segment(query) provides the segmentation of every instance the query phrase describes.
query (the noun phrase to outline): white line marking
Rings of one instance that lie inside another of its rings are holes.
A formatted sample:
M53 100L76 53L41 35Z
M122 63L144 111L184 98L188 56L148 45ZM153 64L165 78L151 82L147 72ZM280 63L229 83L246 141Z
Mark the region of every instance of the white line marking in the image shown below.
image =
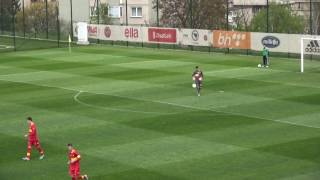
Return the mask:
M143 99L136 98L123 96L117 95L113 95L102 93L91 92L85 91L81 91L82 92L90 93L92 94L105 95L123 98L126 98L134 100L145 101L170 105L178 107L181 107L190 109L206 111L217 112L221 113L235 115L250 118L254 118L276 122L284 124L289 124L289 125L305 127L311 128L320 129L320 127L318 126L314 126L296 123L288 121L277 120L264 118L259 117L250 115L245 115L240 113L230 112L218 111L220 110L214 109L204 108L186 105L179 104L162 101L158 101ZM13 81L4 79L0 79L2 81L12 82L26 84L51 88L55 88L65 90L72 91L76 91L79 95L79 90L68 88L53 86L46 85L42 85L26 82Z
M127 109L117 108L104 107L91 104L86 103L80 100L79 97L81 94L82 93L86 91L80 91L74 96L74 100L80 104L86 106L99 109L114 111L127 112L134 113L151 114L166 115L173 114L177 114L175 113L163 113L159 112L145 111L131 110ZM87 92L85 93L89 93L91 92ZM92 93L90 94L94 94L96 93ZM105 93L104 95L106 95Z
M250 115L245 115L240 113L232 112L219 111L218 109L214 109L197 107L172 103L160 101L153 101L156 102L170 105L183 107L193 109L201 110L206 111L217 112L221 113L234 115L239 116L251 118L256 118L258 119L272 121L281 123L285 124L289 124L291 125L307 127L312 128L320 129L320 127L318 126L314 126L302 124L292 122L288 121L278 120L264 118L256 116Z

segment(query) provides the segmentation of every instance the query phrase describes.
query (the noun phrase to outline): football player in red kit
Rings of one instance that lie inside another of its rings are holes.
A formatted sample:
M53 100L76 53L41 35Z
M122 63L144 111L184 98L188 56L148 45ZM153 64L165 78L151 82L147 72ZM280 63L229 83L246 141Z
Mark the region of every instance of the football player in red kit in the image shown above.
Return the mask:
M88 180L88 176L86 175L80 175L80 163L81 157L77 150L73 148L72 144L68 144L69 154L69 162L68 160L69 168L69 173L72 178L72 180Z
M202 87L203 76L203 72L200 70L198 66L197 67L196 65L195 70L192 75L193 80L196 86L196 91L198 96L200 96L200 92Z
M38 150L40 154L40 158L38 159L42 160L44 157L44 150L41 148L39 140L37 133L37 130L36 125L33 121L31 117L28 117L27 120L29 125L29 129L28 134L25 135L25 136L28 140L27 156L22 158L24 160L29 161L30 159L32 147L33 146Z

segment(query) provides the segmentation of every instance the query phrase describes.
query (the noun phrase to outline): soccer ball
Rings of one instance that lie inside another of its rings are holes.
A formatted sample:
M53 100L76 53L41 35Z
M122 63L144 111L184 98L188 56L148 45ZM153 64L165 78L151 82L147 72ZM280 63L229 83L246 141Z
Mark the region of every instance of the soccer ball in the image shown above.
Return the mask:
M258 68L261 68L262 67L261 64L258 64Z
M193 88L196 88L196 84L194 82L192 85Z

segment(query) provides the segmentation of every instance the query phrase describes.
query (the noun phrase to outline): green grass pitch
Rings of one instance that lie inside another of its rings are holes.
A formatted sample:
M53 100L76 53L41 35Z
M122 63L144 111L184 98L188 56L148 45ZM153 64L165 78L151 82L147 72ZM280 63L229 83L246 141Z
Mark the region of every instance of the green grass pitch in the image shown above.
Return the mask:
M271 58L271 69L256 68L261 61L261 57L202 53L196 52L104 46L75 47L70 55L67 49L30 50L13 53L2 53L0 57L0 156L0 180L55 180L69 179L67 161L67 143L73 143L82 155L81 172L86 173L94 180L126 179L130 180L171 179L181 180L212 179L218 180L249 179L255 180L264 179L299 180L320 179L320 62L307 60L304 74L299 73L299 60L275 58ZM23 136L27 130L26 116L32 116L37 124L41 143L46 152L46 157L43 161L38 160L38 152L33 149L31 162L25 162L20 159L26 154L26 141ZM205 74L204 88L201 97L197 97L192 85L191 73L198 64Z

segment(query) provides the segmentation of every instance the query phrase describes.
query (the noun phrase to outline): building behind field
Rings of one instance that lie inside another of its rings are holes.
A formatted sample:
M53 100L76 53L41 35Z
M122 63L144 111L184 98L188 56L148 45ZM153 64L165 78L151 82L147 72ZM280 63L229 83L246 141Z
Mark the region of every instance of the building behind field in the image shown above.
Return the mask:
M107 4L108 6L108 15L111 19L112 24L123 25L127 24L127 19L126 19L128 16L128 23L130 25L139 25L148 26L156 24L156 13L153 7L153 0L128 0L127 3L127 7L128 7L127 12L126 10L126 0L99 0L101 4ZM90 16L94 16L97 8L97 0L90 0ZM126 11L129 15L127 16L126 17Z
M231 8L230 15L229 23L233 24L233 19L235 19L237 15L241 14L243 15L244 14L247 18L248 23L250 23L253 17L262 9L266 8L267 6L267 0L229 0L229 4ZM296 14L304 17L306 21L309 20L310 16L310 0L269 0L269 4L272 3L276 3L280 5L289 5L291 9L293 14ZM319 2L315 1L312 1L312 3L320 3L320 0Z

